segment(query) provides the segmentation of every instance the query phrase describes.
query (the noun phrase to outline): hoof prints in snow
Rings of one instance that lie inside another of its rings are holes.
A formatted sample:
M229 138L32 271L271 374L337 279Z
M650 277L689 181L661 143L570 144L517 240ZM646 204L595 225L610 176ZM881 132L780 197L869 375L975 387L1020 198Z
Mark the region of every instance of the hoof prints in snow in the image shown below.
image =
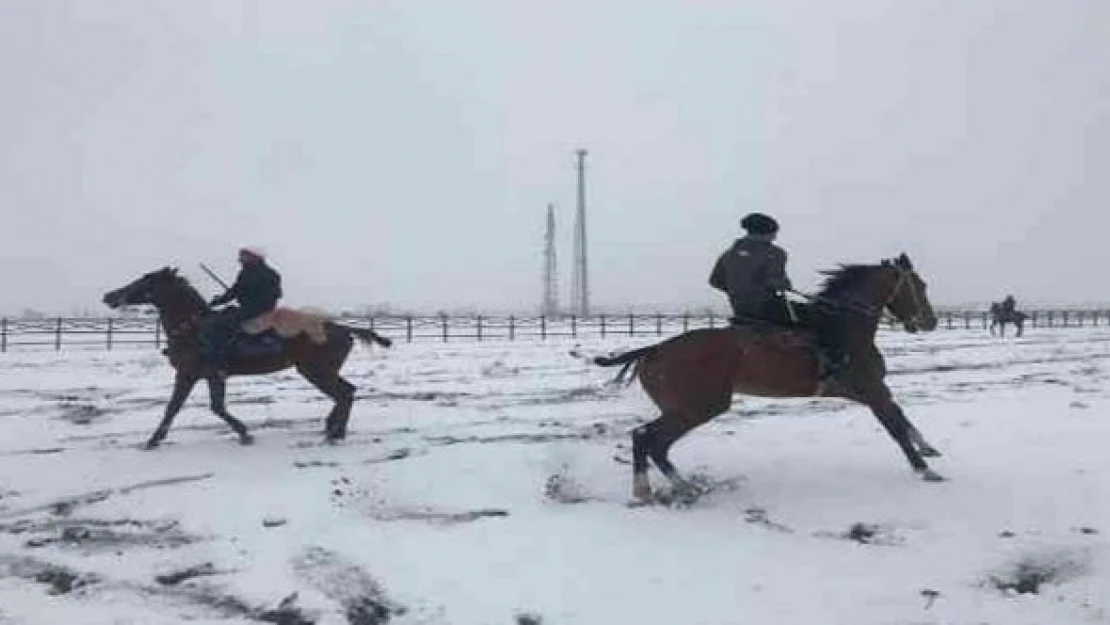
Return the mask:
M989 575L986 584L1005 593L1019 595L1040 594L1044 586L1063 583L1073 580L1087 573L1090 568L1090 555L1084 551L1062 551L1028 554L999 572Z
M200 577L211 576L221 574L212 562L206 563L175 572L156 576L155 581L164 586L175 586L188 580Z
M121 593L130 593L146 599L158 600L167 606L188 609L186 620L196 619L196 609L221 618L237 618L260 622L300 625L313 625L317 620L305 616L288 598L275 608L251 606L246 601L210 588L172 585L153 586L124 581L117 581L95 573L82 572L47 561L26 557L8 557L0 555L0 579L15 578L46 585L49 595L71 595L89 599L99 592L108 592L115 598Z
M502 518L510 516L510 511L497 508L485 508L457 511L441 510L426 506L398 506L379 501L366 505L365 514L375 520L385 522L408 521L421 521L439 525L450 525L469 523L488 518ZM364 489L356 489L349 478L342 477L332 480L331 502L337 506L345 506L355 503L371 500L371 495Z
M833 539L854 542L864 545L885 546L899 546L904 545L906 541L891 528L876 524L858 522L853 524L846 530L839 532L820 531L812 534L816 537Z
M24 543L27 548L39 548L50 546L71 549L79 549L86 552L141 547L160 549L175 548L199 542L201 538L181 532L176 521L164 522L152 522L129 520L66 519L62 520L27 521L10 525L0 525L0 531L13 534L24 534L35 535Z
M294 572L301 581L311 586L340 605L349 625L385 625L395 616L406 614L407 609L388 598L379 583L358 565L345 560L336 553L317 547L309 547L293 563Z

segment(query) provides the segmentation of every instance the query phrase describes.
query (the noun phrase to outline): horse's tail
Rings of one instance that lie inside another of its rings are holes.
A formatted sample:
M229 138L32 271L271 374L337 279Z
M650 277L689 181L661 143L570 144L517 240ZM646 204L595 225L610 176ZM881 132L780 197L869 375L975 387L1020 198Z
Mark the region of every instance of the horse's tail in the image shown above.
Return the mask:
M601 356L593 358L593 363L603 367L607 367L619 365L624 365L612 381L617 384L631 384L632 379L638 371L639 365L643 358L651 355L658 349L658 345L652 345L607 357ZM633 375L628 375L631 370Z
M365 344L375 344L388 349L392 344L392 340L377 334L374 330L354 327L340 325Z

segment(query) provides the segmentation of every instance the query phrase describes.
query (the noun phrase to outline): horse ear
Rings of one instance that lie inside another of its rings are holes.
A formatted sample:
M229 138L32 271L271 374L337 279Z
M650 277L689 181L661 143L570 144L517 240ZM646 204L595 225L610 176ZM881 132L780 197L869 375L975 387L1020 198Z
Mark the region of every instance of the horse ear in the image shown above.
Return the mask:
M898 264L903 268L909 270L913 269L912 263L906 253L902 252L898 259Z

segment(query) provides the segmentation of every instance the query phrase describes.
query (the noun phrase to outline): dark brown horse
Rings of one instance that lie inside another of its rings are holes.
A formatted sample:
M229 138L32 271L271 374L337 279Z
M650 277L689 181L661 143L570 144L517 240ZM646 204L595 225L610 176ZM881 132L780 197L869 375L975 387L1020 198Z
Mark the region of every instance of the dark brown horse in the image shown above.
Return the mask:
M147 449L156 448L167 435L174 418L199 380L204 379L208 382L211 410L228 424L238 435L241 443L249 445L253 440L244 424L229 413L225 405L226 380L203 365L199 355L198 326L212 311L204 299L176 270L167 267L144 275L127 285L106 294L102 301L112 309L130 305L152 305L156 307L167 338L168 347L165 352L176 371L174 390L161 422L146 444ZM355 328L327 321L325 343L317 344L305 333L289 339L269 337L269 347L261 346L266 339L246 338L243 342L259 346L254 352L234 353L227 374L241 376L267 374L293 367L314 386L336 402L325 422L325 437L330 443L345 438L356 387L338 374L353 346L353 336L366 343L389 347L392 342L370 330Z
M737 327L693 330L656 344L615 356L595 358L594 363L604 366L625 365L616 380L621 381L632 366L645 392L662 412L661 417L632 431L633 459L633 497L641 501L651 501L652 493L647 473L649 457L679 492L694 488L681 477L668 457L670 447L685 434L728 410L734 393L779 398L823 396L844 398L868 406L907 457L912 468L928 482L944 479L928 467L922 456L940 456L908 420L885 383L886 365L874 342L882 311L889 310L910 332L935 330L937 320L926 294L926 286L904 253L897 259L876 265L852 265L829 273L821 293L814 298L814 306L827 306L843 317L843 339L851 356L840 383L821 384L813 334L806 328L767 328ZM809 305L801 318L817 313Z

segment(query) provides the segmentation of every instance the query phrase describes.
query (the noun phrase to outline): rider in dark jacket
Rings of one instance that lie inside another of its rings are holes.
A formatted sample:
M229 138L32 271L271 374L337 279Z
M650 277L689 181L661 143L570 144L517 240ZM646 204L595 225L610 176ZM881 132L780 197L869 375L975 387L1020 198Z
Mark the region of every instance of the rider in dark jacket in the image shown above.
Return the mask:
M773 243L778 231L778 224L774 219L766 215L755 213L747 216L740 223L747 231L747 235L736 240L731 247L719 257L710 275L709 282L712 287L727 293L734 316L734 321L776 321L786 318L786 303L783 293L792 287L786 273L787 252Z
M780 225L771 217L758 212L746 216L740 223L747 231L746 236L736 240L730 249L720 256L708 280L712 287L727 293L734 314L733 323L767 322L784 325L788 322L796 322L784 293L792 288L786 273L787 252L774 244ZM812 325L817 339L821 381L825 381L841 374L847 365L843 334L844 321L841 311L823 306L811 308Z
M212 317L203 334L204 357L221 375L226 373L228 345L243 323L273 310L283 294L280 274L267 264L264 256L259 250L244 248L239 251L239 260L242 267L234 283L225 293L212 299L211 306L216 307L235 301L240 305L226 308Z

